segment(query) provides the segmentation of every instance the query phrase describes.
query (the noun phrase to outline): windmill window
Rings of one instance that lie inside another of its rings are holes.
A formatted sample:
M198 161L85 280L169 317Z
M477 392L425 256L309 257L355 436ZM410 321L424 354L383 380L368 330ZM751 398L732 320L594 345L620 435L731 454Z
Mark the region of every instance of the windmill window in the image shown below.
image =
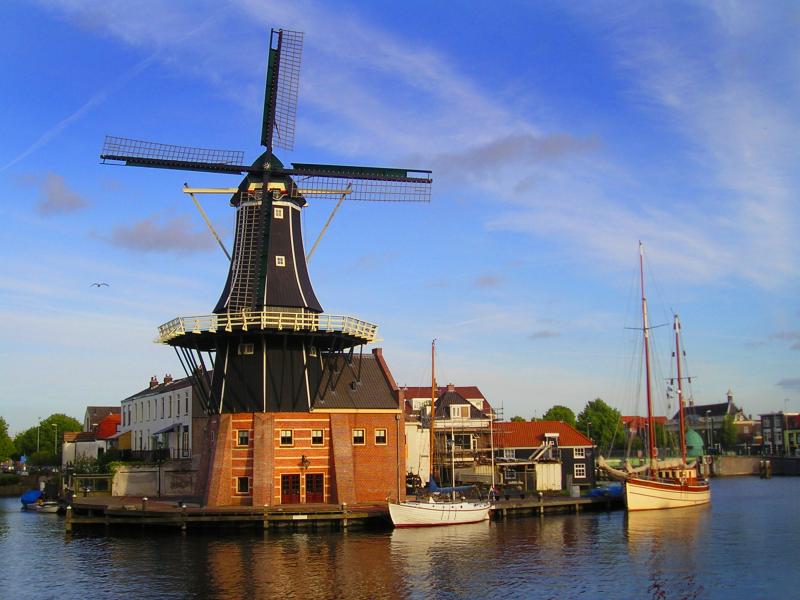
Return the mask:
M312 357L317 357L318 355L316 346L310 346L309 349L309 356Z
M387 429L375 429L375 445L387 445Z
M324 443L324 432L320 428L316 430L312 430L311 437L311 444L314 446L322 446Z
M293 446L293 430L281 430L280 435L280 446Z
M247 447L249 444L249 430L237 430L237 446L242 447Z
M249 477L237 477L237 494L249 494Z
M238 349L238 355L254 355L254 343L240 343Z
M284 217L284 209L281 207L274 207L273 214L275 219L283 219Z
M275 260L276 266L281 267L285 267L286 265L286 261L284 256L276 255Z
M365 445L365 429L352 429L353 439L353 445Z

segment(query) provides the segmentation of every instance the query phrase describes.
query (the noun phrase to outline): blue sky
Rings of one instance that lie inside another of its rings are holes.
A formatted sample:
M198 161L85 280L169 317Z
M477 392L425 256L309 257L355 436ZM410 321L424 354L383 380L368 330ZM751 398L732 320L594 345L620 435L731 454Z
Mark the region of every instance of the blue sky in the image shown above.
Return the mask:
M800 51L800 9L790 2L556 3L335 3L258 1L202 2L56 1L0 4L0 133L0 187L3 199L0 313L3 321L0 411L15 432L56 411L81 416L87 404L113 404L144 387L152 374L182 374L172 350L152 343L158 325L178 315L209 314L219 296L227 270L225 260L180 186L236 186L234 177L104 166L97 158L105 134L178 144L244 150L249 159L258 155L267 38L271 25L305 31L296 150L279 153L281 160L430 168L435 172L432 204L347 203L339 213L309 267L316 292L326 312L352 315L379 324L385 354L399 383L424 386L430 377L429 340L439 339L438 381L477 386L509 417L539 415L555 403L579 409L598 395L627 414L636 411L636 332L638 304L636 285L638 239L645 243L653 322L668 322L671 308L681 314L696 403L720 402L729 388L748 413L800 408L800 203ZM234 212L222 200L204 199L205 207L230 246ZM307 248L333 207L320 200L303 212ZM662 380L668 373L669 327L657 345Z

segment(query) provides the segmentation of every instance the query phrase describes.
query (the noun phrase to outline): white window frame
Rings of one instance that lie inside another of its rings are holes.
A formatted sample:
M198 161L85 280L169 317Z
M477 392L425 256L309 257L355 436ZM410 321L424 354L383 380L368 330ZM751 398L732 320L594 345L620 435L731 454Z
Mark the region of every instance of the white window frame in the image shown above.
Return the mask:
M585 448L583 447L577 447L573 448L573 458L578 458L582 459L586 458Z
M275 206L277 207L273 207L273 215L275 219L283 219L284 217L284 211L283 207L279 207Z
M364 428L353 428L352 431L352 442L354 446L361 446L365 445L366 441L365 430ZM356 432L360 432L360 440L358 443L356 440Z
M388 430L385 428L377 428L374 430L375 440L375 445L387 445L388 441ZM379 432L382 432L383 442L378 441L379 436Z
M250 435L249 430L245 429L243 430L237 430L236 445L238 447L249 447ZM244 444L242 442L244 437Z
M275 263L277 267L285 267L286 265L286 261L285 256L280 255L276 255L275 258Z
M290 447L294 446L294 439L293 430L289 429L281 429L279 437L279 443L281 447ZM284 437L288 437L291 441L288 443L284 443ZM284 435L287 433L288 431L288 435Z
M573 472L574 478L579 479L586 479L587 475L586 463L575 463L573 466Z
M450 405L450 413L451 419L460 419L469 418L470 414L470 405Z
M324 431L323 429L315 429L311 431L311 446L323 446L325 438ZM320 440L318 443L314 441L315 436L315 432L318 432Z
M245 476L241 476L236 478L236 495L250 495L250 482L249 477ZM244 483L246 488L243 492L241 483Z

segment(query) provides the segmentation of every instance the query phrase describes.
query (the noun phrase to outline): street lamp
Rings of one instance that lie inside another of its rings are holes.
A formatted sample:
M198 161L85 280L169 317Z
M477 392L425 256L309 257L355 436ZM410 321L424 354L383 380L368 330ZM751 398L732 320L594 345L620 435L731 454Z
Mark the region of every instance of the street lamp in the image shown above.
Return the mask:
M590 429L591 421L588 421L587 419L587 436L590 440L591 441Z
M57 446L58 432L58 425L55 423L51 424L54 429L54 453L56 457L57 460L58 458L58 450Z
M39 453L40 449L40 436L41 422L41 418L39 418L39 420L37 428L37 453Z
M707 439L709 450L713 445L713 428L710 419L710 410L706 410L706 417Z

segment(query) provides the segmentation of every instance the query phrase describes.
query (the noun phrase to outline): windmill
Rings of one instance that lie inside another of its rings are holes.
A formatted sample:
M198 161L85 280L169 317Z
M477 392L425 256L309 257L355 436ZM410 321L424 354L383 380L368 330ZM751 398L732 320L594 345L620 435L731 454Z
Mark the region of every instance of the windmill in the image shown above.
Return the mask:
M336 210L343 200L430 202L431 171L406 169L294 163L288 169L273 153L273 147L293 150L303 33L273 28L270 38L261 140L265 150L251 165L244 164L244 152L180 146L107 136L100 157L104 163L134 166L245 175L238 188L184 188L200 208L194 193L230 193L230 204L236 209L235 232L228 276L212 315L176 318L160 327L158 341L173 346L187 374L192 377L208 414L269 411L305 411L324 404L327 390L333 390L345 364L353 370L353 350L375 340L378 327L349 316L325 315L311 285L303 243L300 214L309 197L337 199Z

